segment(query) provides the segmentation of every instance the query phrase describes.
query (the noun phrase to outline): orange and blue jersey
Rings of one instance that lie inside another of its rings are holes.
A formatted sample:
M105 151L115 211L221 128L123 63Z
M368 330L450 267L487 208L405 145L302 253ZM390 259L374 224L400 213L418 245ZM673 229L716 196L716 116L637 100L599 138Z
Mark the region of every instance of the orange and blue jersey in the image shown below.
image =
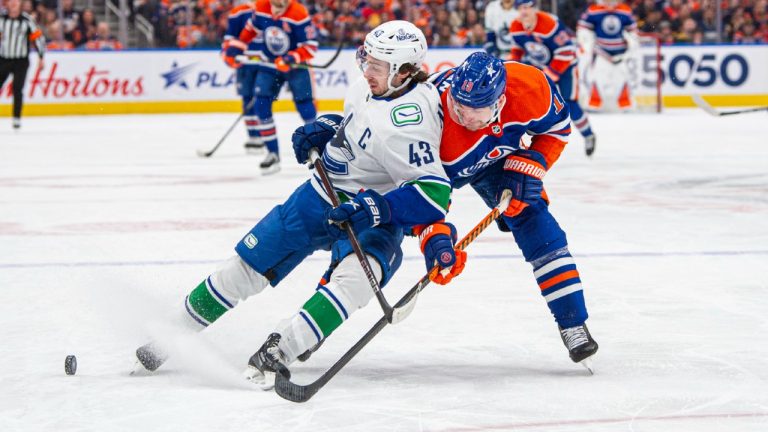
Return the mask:
M535 66L542 70L555 81L571 67L577 64L576 48L572 37L566 28L556 16L538 10L536 14L536 21L533 28L525 28L519 18L513 21L510 26L510 37L512 41L512 47L510 51L510 59Z
M450 79L454 68L436 75L431 79L441 92L441 101L443 109L444 125L441 142L440 155L445 170L455 189L469 183L473 176L491 165L501 161L521 147L521 138L526 133L532 136L530 148L541 153L545 158L549 168L557 160L568 141L571 128L568 106L552 82L537 68L516 62L510 61L504 63L507 73L505 96L506 102L500 113L498 121L476 131L471 131L451 120L447 101Z
M612 56L620 55L626 52L627 48L627 44L623 34L625 32L637 32L637 23L633 17L631 8L625 4L619 4L614 7L606 5L591 5L582 15L578 23L578 28L589 30L595 33L595 43L597 53Z
M227 28L224 35L224 48L229 43L233 41L237 41L241 33L245 28L248 21L255 10L255 2L253 3L241 4L231 9L228 15L227 23ZM243 45L244 49L244 54L249 56L256 55L259 47L254 41L252 41L246 45Z
M296 1L292 1L281 16L273 16L270 0L257 0L253 11L244 28L239 35L239 40L246 43L252 43L256 46L254 55L261 57L264 61L260 66L275 69L274 62L276 58L288 55L293 56L297 63L307 61L314 57L318 47L314 28L307 10L303 5Z
M431 80L440 88L444 123L440 152L443 166L455 189L469 184L489 208L497 206L499 189L503 183L505 158L521 147L521 138L525 133L532 136L530 148L543 154L550 169L559 156L567 143L570 132L569 106L558 92L553 82L540 69L511 61L505 63L507 78L505 93L506 102L501 111L499 121L477 131L470 131L451 120L447 100L453 69L436 75ZM558 324L564 328L582 324L588 317L585 305L580 277L574 261L569 251L566 236L548 209L548 199L544 193L541 199L526 207L524 211L514 216L502 215L497 221L503 231L511 231L524 257L532 266L541 293Z

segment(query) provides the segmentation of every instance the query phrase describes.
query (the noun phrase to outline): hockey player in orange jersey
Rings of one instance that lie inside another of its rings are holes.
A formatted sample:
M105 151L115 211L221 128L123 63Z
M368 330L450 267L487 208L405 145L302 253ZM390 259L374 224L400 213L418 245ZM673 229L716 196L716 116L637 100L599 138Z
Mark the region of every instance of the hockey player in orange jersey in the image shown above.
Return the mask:
M504 62L485 53L473 53L458 67L439 74L430 80L440 89L445 122L441 142L440 158L454 188L471 186L491 209L497 205L502 191L507 189L512 192L512 201L498 221L501 230L512 233L526 260L532 265L535 278L542 294L559 327L561 336L572 360L583 364L591 371L590 358L599 348L586 327L587 313L579 274L568 248L566 235L548 209L548 198L543 187L543 177L558 159L566 144L570 133L570 120L568 106L550 79L538 69L515 62ZM529 146L522 144L521 138L526 134L533 136Z
M234 68L241 67L238 58L248 49L250 54L263 60L255 65L258 71L255 81L255 109L258 119L258 125L254 126L268 151L266 158L260 165L263 174L272 174L280 170L280 161L276 127L273 117L272 104L278 96L281 87L287 81L294 99L297 110L305 123L314 122L317 113L313 96L311 76L308 69L294 67L311 59L317 49L316 35L307 10L302 4L294 0L257 0L253 12L238 37L227 41L224 50L225 62ZM257 46L249 48L247 44L252 42Z
M520 15L510 25L510 36L513 44L510 54L510 59L532 65L544 71L551 80L556 83L559 91L568 105L572 121L584 138L586 155L590 156L595 152L596 139L587 116L578 103L578 74L576 48L571 37L566 28L556 16L540 11L535 6L534 0L515 0L515 5Z

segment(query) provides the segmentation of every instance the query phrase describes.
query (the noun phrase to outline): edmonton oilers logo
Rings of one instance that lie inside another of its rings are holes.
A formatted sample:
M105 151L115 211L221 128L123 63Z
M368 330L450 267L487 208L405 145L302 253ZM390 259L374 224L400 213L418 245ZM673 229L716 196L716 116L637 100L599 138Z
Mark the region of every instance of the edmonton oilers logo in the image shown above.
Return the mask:
M621 21L617 16L613 15L606 15L601 24L602 30L608 35L614 35L618 34L621 30Z
M283 30L278 27L270 26L264 32L264 38L267 49L272 53L276 55L283 55L288 51L290 44L289 37Z
M545 65L549 63L550 59L550 55L549 51L545 45L535 42L530 41L525 43L525 49L529 58L534 64L539 65Z

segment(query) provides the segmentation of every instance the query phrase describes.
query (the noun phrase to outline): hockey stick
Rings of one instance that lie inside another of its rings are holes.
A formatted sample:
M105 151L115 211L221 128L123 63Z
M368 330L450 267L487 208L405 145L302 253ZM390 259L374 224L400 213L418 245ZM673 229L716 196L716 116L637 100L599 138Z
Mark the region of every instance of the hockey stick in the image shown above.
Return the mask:
M246 106L242 113L238 116L236 120L230 127L213 148L208 151L204 151L199 149L197 151L197 156L207 158L211 156L215 153L232 131L239 123L244 116L246 112L250 110L256 101L256 97L254 95Z
M386 316L375 323L372 328L347 351L344 355L316 380L306 385L297 384L290 381L290 378L281 373L276 374L275 391L280 397L293 402L306 402L311 398L321 389L389 323ZM509 204L511 196L510 191L503 191L501 203L489 213L456 245L456 249L463 250L498 217ZM421 278L397 303L395 307L402 307L413 301L417 296L430 282L430 275L437 273L439 267L435 266L429 273Z
M718 111L708 103L699 95L693 95L692 98L696 105L709 114L713 116L723 116L739 114L762 111L768 111L768 107L764 107L750 108L741 110L729 111L724 112Z
M342 227L345 231L356 255L362 267L378 301L387 319L390 323L394 323L398 322L406 316L400 317L399 313L396 317L401 318L395 321L394 309L389 304L381 291L378 280L373 272L369 261L362 249L355 233L350 224L343 222ZM331 200L333 207L339 207L340 201L316 149L312 149L310 153L310 160L322 183L325 191ZM346 124L346 120L340 127L332 139L330 145L342 146Z
M334 53L329 60L322 64L300 63L291 66L291 68L298 69L327 69L333 64L340 54L344 46L345 41L344 38L344 33L346 26L345 22L341 27L340 32L342 36L341 37ZM247 65L262 64L266 62L260 57L251 57L243 55L235 57L242 64Z

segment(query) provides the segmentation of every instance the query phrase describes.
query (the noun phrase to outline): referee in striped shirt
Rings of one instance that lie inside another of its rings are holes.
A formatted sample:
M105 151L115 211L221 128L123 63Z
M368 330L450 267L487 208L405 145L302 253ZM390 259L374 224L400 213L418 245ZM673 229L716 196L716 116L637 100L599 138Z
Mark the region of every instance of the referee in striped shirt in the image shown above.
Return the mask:
M45 40L40 29L29 14L21 12L21 0L8 0L8 10L0 13L0 89L9 76L13 74L13 128L18 129L21 125L21 114L23 98L23 90L29 65L30 44L34 43L40 58L38 68L43 68L43 58L45 51Z

